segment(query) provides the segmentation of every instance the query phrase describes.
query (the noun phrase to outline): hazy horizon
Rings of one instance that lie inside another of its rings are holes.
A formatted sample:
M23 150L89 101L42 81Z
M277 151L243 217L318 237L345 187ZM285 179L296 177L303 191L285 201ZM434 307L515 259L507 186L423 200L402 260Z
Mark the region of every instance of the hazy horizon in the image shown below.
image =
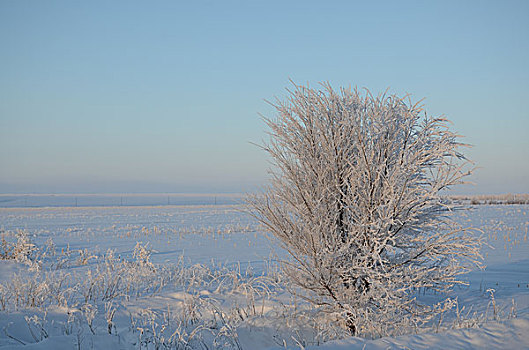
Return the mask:
M361 2L230 2L185 3L166 1L151 3L133 1L47 2L4 1L0 3L0 118L0 193L230 193L252 192L266 183L268 163L265 153L255 145L266 139L266 128L259 115L273 116L273 109L264 101L284 98L290 81L313 86L328 80L333 87L348 86L368 87L375 95L385 90L402 95L410 92L414 101L422 99L430 116L443 115L454 123L451 128L465 137L461 140L474 146L465 152L478 168L469 180L476 184L453 188L455 194L529 193L529 66L529 1L435 2L416 1L371 3Z

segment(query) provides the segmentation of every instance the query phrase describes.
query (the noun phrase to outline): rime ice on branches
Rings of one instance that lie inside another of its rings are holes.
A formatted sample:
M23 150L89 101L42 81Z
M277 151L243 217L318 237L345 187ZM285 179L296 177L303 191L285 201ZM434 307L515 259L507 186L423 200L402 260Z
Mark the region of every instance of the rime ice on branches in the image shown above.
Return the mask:
M286 100L274 103L276 118L264 118L269 128L270 141L262 147L271 157L273 166L271 183L264 193L249 200L253 214L290 254L291 259L283 262L284 271L296 287L294 292L315 304L318 309L353 335L376 336L399 333L399 329L408 329L429 321L451 303L445 302L435 305L421 305L415 298L417 289L428 288L444 293L460 282L458 277L480 261L480 240L471 229L461 227L452 221L447 214L456 207L440 195L441 191L461 183L469 173L469 162L460 151L463 145L456 134L450 131L446 119L429 117L420 103L413 104L409 98L383 94L377 96L349 89L333 90L330 85L324 84L321 90L296 85Z

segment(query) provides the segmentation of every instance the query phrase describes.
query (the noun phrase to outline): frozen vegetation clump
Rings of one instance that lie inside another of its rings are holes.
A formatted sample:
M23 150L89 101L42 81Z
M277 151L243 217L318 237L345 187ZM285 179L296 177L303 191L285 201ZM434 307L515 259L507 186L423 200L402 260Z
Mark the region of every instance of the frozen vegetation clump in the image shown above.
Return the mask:
M417 290L427 288L442 294L461 282L458 277L480 262L481 239L471 229L462 227L450 219L448 214L457 207L440 195L441 191L463 182L470 163L460 151L463 144L458 141L458 135L450 131L446 119L429 117L420 103L415 104L407 97L383 94L378 96L349 89L334 90L325 83L322 90L296 85L286 100L275 102L276 117L264 119L269 128L270 141L263 146L273 163L271 184L263 194L249 199L252 213L291 256L283 262L283 270L294 286L291 291L314 304L327 321L353 335L371 337L400 334L430 323L453 304L447 299L433 305L422 304L416 300Z
M9 235L16 239L16 241L11 241L7 239L8 234L2 233L0 237L0 260L13 260L17 262L25 264L34 269L39 269L39 263L36 257L36 247L31 240L27 232L23 230L17 230L15 234Z

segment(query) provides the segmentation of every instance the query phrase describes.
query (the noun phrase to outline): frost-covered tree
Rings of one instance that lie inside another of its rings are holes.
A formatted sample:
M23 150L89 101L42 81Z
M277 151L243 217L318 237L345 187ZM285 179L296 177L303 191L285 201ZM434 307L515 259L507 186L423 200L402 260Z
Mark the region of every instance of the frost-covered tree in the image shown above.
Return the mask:
M270 141L263 147L270 156L273 164L271 184L261 196L250 199L253 214L292 257L283 262L283 268L300 296L310 301L353 335L376 336L400 333L404 325L417 326L433 317L442 305L423 305L416 300L417 291L424 287L444 293L460 282L457 277L479 262L480 239L472 232L455 224L448 215L455 207L441 196L441 191L460 183L470 173L466 169L469 163L459 151L462 145L456 135L448 129L448 121L441 118L430 118L419 103L413 104L409 98L383 94L378 96L349 89L334 90L326 83L321 90L296 85L286 100L274 103L276 118L264 118L269 128Z

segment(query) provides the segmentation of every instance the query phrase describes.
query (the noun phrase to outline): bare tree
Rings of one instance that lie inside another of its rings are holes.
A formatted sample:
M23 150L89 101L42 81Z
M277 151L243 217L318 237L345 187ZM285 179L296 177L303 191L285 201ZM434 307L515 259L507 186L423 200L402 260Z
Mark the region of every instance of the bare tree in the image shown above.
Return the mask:
M430 288L444 293L460 282L458 276L480 261L480 239L474 233L455 224L447 215L455 208L440 195L441 191L459 183L471 172L466 170L469 163L459 151L461 146L456 135L449 130L445 119L428 117L420 103L412 104L408 97L403 98L383 94L375 97L367 91L363 94L355 89L334 90L326 83L321 90L296 85L286 100L274 103L277 114L275 119L264 118L270 130L270 140L264 147L271 157L273 166L271 184L262 195L249 199L253 214L290 254L291 259L283 262L284 271L297 287L295 292L335 319L352 335L379 336L399 333L398 328L405 323L414 326L429 320L442 308L438 305L423 305L414 298L420 288Z

